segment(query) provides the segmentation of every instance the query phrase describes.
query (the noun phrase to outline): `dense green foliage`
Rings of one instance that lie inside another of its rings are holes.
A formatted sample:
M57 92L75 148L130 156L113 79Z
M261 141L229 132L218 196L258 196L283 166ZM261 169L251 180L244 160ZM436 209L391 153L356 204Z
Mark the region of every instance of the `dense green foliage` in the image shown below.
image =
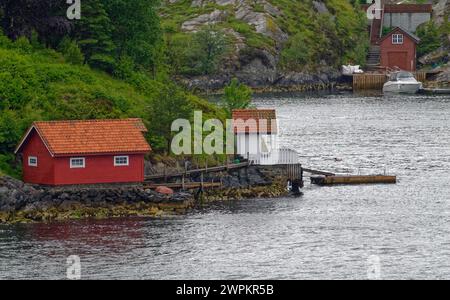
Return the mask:
M421 41L418 45L417 50L417 54L419 57L435 50L441 46L441 38L438 26L432 21L423 24L417 28L417 34Z
M112 40L112 26L111 21L101 1L90 0L82 4L82 15L81 19L75 22L75 29L71 35L77 42L83 53L85 58L85 62L92 66L109 72L113 72L115 62L113 57L115 46Z
M181 34L166 28L166 55L167 63L173 74L200 75L208 75L214 73L217 69L219 64L228 52L230 43L229 39L219 28L212 26L207 26L197 32L190 35Z
M205 75L210 74L216 69L219 62L221 58L225 53L227 48L227 44L225 35L220 31L216 30L212 27L209 26L205 28L194 34L193 39L193 48L191 54L194 59L190 60L195 63L193 69L198 71L200 74Z
M158 66L161 60L162 34L160 26L160 20L156 10L160 0L95 0L103 2L110 18L112 29L112 39L116 47L116 53L117 57L121 58L125 56L131 58L135 64L138 70L155 73Z
M67 39L73 40L80 49L84 57L84 62L95 68L103 70L113 75L123 57L131 58L133 69L155 75L157 66L161 59L162 33L160 27L160 20L155 8L159 5L159 0L82 0L81 20L69 20L66 16L66 11L69 6L64 1L56 0L5 0L0 3L0 24L7 36L14 40L22 37L26 37L31 40L33 32L37 32L37 39L46 45L56 49ZM74 56L76 49L71 47L68 56Z
M290 38L282 53L282 66L287 69L292 69L297 71L301 71L309 67L313 68L318 64L324 64L334 66L350 62L360 64L364 64L366 56L368 44L368 36L365 30L367 21L366 17L357 4L353 5L347 1L337 0L324 0L330 13L316 13L311 7L311 1L304 1L275 0L271 2L286 7L285 13L287 16L280 17L279 20L282 29L290 34Z
M224 88L224 94L222 98L222 103L226 110L228 117L231 117L233 109L244 109L249 107L251 103L252 94L252 90L247 86L245 84L239 83L238 79L234 78L229 85Z

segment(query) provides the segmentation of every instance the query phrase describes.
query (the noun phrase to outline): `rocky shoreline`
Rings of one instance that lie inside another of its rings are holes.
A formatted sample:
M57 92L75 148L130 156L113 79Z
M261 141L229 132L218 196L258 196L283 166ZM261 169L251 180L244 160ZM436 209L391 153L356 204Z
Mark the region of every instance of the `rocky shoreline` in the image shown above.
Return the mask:
M194 196L189 193L176 193L172 195L165 195L157 193L140 185L112 185L90 186L50 187L33 186L12 178L5 176L0 179L0 223L12 223L50 221L68 219L76 219L90 217L101 218L131 216L158 216L164 213L171 213L185 210L194 204Z
M59 221L64 220L90 218L98 219L135 216L140 217L159 217L176 214L181 214L194 207L216 201L229 201L253 198L273 198L287 195L284 180L277 171L269 170L262 170L252 167L247 170L240 170L220 175L223 182L223 188L207 190L199 196L197 192L178 192L171 195L160 194L139 184L129 185L107 185L46 187L30 185L7 176L0 177L0 224Z
M300 73L296 72L273 74L269 77L266 72L262 72L256 69L255 72L236 72L232 74L219 74L206 76L188 77L181 77L173 78L188 89L193 91L197 91L201 93L216 94L222 93L223 88L228 85L233 78L237 78L241 82L252 88L254 92L259 93L288 92L298 92L319 91L339 89L351 90L351 83L346 82L345 79L338 70L333 69L329 69L311 73Z

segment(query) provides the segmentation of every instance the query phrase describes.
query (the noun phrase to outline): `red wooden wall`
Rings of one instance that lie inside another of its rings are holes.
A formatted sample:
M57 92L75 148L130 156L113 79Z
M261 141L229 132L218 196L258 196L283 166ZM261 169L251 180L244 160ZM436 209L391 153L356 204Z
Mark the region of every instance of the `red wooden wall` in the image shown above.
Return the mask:
M381 55L381 67L389 67L391 68L398 67L406 71L416 71L416 44L408 35L404 34L404 40L403 44L397 45L392 43L392 34L399 33L402 32L392 32L389 36L382 40L380 45Z
M25 142L23 149L23 180L28 183L42 184L49 185L54 185L54 164L53 159L46 147L35 130L33 129L28 138ZM34 156L38 158L38 167L32 167L28 166L28 156Z
M85 157L85 168L75 169L70 168L70 157L52 157L37 133L34 129L23 146L23 180L28 183L48 185L94 184L99 183L121 183L144 182L144 154L124 154L129 156L129 166L114 166L114 156L120 156L122 154L100 155L92 155L90 156L76 155L72 157ZM38 167L33 167L28 166L28 156L34 156L38 158Z
M55 185L82 184L109 183L119 183L142 182L144 181L144 154L135 154L133 155L129 155L129 166L114 166L114 155L82 156L73 156L76 157L85 157L85 168L80 168L70 169L70 157L59 157L54 159L55 177Z

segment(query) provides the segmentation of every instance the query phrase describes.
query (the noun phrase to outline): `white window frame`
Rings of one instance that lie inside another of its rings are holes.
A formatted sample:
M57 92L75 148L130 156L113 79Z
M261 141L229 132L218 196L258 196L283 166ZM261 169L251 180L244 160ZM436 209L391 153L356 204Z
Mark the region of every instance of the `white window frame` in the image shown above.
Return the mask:
M38 167L38 158L35 156L28 156L28 166L31 167ZM33 160L34 158L35 162L36 163L32 163L31 160Z
M122 167L129 166L129 156L121 155L123 156L114 156L114 166L117 167ZM126 158L126 163L117 163L118 158L119 159L124 159L122 158Z
M392 37L392 44L396 45L400 45L404 43L404 35L402 34L393 34Z
M78 169L85 168L86 166L86 162L84 157L72 157L74 158L70 158L70 168L73 169ZM74 161L76 160L80 160L84 163L81 165L74 165L73 162Z

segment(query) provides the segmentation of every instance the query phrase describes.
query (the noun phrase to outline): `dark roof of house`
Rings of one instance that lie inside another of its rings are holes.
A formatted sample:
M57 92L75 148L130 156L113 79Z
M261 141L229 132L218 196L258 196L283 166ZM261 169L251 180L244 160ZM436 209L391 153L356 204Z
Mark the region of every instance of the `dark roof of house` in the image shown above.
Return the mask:
M52 156L83 155L118 153L145 153L151 151L151 148L145 139L143 133L147 131L141 119L113 119L109 120L84 120L62 121L52 121L34 122L23 138L16 150L16 153L20 151L27 138L34 129L36 131Z
M385 7L385 13L429 13L431 14L433 10L432 4L386 4Z
M276 113L275 109L241 109L232 111L233 126L235 133L252 133L273 134L277 134Z
M393 29L379 40L380 42L384 40L393 34L397 32L400 32L405 34L411 38L415 43L419 43L420 42L420 38L414 34L400 27L396 27Z

